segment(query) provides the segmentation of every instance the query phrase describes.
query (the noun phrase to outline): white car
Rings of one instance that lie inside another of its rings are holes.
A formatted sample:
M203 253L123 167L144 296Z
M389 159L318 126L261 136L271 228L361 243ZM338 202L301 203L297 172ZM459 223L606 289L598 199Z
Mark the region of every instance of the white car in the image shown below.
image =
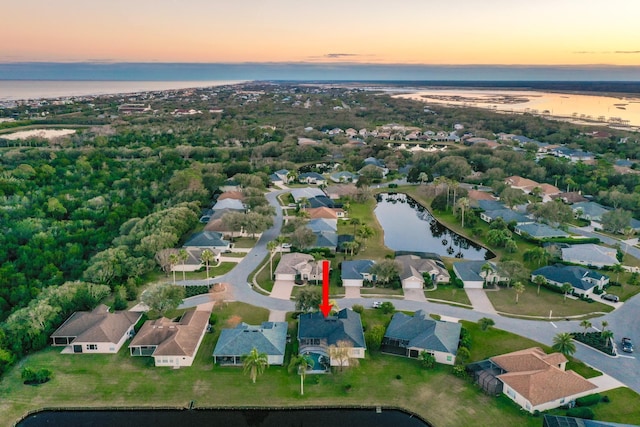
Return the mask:
M284 243L280 246L284 249L287 249L292 247L293 246L289 243Z
M372 303L372 307L375 308L380 308L382 304L383 303L379 301L375 301Z

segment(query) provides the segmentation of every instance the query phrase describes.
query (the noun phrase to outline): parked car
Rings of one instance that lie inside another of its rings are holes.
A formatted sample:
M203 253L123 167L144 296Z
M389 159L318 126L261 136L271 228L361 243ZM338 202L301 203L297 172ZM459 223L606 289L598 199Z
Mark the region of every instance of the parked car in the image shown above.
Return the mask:
M375 301L372 303L372 307L375 308L380 308L382 304L383 303L379 301Z
M632 342L630 338L626 337L623 337L621 341L623 351L629 353L633 353L634 350Z
M292 244L288 243L284 243L280 246L284 249L287 249L292 247Z
M619 302L619 298L618 296L613 294L608 294L606 293L601 295L601 298L612 302Z

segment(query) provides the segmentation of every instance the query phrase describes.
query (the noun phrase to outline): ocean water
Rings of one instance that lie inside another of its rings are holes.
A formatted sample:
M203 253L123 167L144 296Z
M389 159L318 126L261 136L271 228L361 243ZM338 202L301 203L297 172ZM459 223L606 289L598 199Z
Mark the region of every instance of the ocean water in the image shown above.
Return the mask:
M240 80L184 81L86 81L34 80L0 80L0 101L59 98L73 96L96 95L127 93L132 93L163 90L219 86L240 83Z

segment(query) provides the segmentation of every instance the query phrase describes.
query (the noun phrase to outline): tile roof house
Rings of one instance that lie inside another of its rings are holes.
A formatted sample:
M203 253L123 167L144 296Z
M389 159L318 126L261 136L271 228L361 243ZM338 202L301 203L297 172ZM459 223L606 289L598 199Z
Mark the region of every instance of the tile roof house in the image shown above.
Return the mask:
M410 289L414 288L419 289L423 288L424 284L423 274L428 273L431 277L432 283L448 283L450 280L450 275L443 263L438 260L422 258L415 255L403 255L395 257L395 261L400 264L401 268L400 273L400 280L404 289Z
M495 263L487 261L464 261L453 263L453 269L458 278L463 281L464 288L473 289L482 289L485 281L490 284L508 281L509 277L500 272ZM483 272L483 267L486 263L491 267L491 271Z
M74 312L51 336L53 346L65 346L61 353L74 353L78 354L85 353L117 353L126 340L133 336L135 324L139 321L143 314L142 312L124 311L110 313L106 305L101 304L90 312Z
M298 278L302 280L322 280L322 261L316 261L310 254L297 253L296 252L283 254L274 272L275 276L275 280L281 280L292 281Z
M589 297L595 289L603 289L603 286L609 283L609 277L598 272L577 266L554 265L552 266L547 266L534 270L531 274L531 280L534 281L536 276L540 276L545 278L547 282L561 288L564 283L569 283L573 287L575 292Z
M352 310L344 308L336 314L325 317L320 312L306 313L299 316L298 338L299 344L299 354L309 354L314 360L324 358L329 359L330 366L346 366L349 362L342 359L335 354L335 348L342 343L348 345L348 352L350 357L360 359L365 357L366 345L360 315ZM327 370L316 365L312 370L317 371Z
M328 197L333 200L348 196L354 196L357 192L357 187L352 184L340 184L338 185L332 185L325 188L325 191Z
M597 387L572 370L565 371L567 359L560 353L545 354L542 349L535 347L494 357L489 360L504 372L496 376L503 384L502 392L527 411L531 413L556 408L579 397L585 396L593 393Z
M601 220L602 215L610 210L610 209L597 203L588 201L589 202L584 202L574 203L571 207L575 215L579 218L585 219L598 222Z
M244 200L244 194L240 191L227 191L222 193L218 196L217 201L219 201L227 199L233 199L240 200L240 201Z
M569 234L559 229L554 228L548 225L534 222L535 223L530 223L517 225L514 229L515 233L522 236L529 236L535 239L540 239L556 237L568 237Z
M145 322L129 345L130 356L150 356L154 358L155 366L163 366L176 368L191 366L204 335L209 325L209 318L213 307L213 303L199 305L195 310L186 311L180 320L176 321L162 317L158 319Z
M418 358L423 350L434 356L437 363L454 365L461 331L461 324L436 320L430 318L427 313L422 310L417 310L412 317L398 311L394 314L384 336L381 349L383 352L400 355L412 358Z
M521 190L528 194L536 187L539 187L540 185L538 182L518 176L512 176L504 179L506 184L513 188Z
M581 244L579 245L571 245L567 248L561 248L562 260L570 263L596 267L601 268L605 266L611 266L619 263L616 257L617 253L616 249L594 244Z
M352 261L343 261L341 265L341 278L343 286L348 287L362 287L365 280L370 281L375 278L369 273L371 267L376 263L371 260L354 260Z
M571 204L588 201L588 199L583 196L580 192L562 192L551 196L552 199L560 198L564 203Z
M287 338L287 332L288 326L287 322L264 322L258 326L253 326L242 322L235 328L222 330L213 352L214 363L224 365L241 366L243 362L243 357L249 354L253 348L257 349L259 353L263 353L267 354L269 365L283 365Z

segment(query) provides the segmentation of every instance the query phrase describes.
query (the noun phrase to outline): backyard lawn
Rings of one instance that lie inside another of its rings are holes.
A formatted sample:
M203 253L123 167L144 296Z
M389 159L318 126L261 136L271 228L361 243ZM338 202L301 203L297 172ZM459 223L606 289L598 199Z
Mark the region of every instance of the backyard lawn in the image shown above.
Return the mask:
M149 407L188 407L191 400L199 407L259 406L336 406L353 405L401 407L418 414L437 427L470 425L479 426L540 426L541 419L524 413L508 399L488 397L474 385L453 375L450 367L440 365L431 370L425 370L415 360L369 352L360 365L327 375L308 375L305 384L305 396L299 396L299 378L284 367L272 366L253 384L240 368L213 366L211 356L221 329L235 326L240 320L255 325L268 318L267 310L240 303L229 303L214 309L217 319L213 333L206 334L193 366L177 370L152 367L151 358L130 357L125 347L116 355L60 355L59 349L49 348L26 358L6 374L0 383L0 425L8 427L29 411L45 407L97 407L104 406ZM541 344L493 328L482 332L475 323L462 322L473 336L472 360L480 360L493 355ZM612 402L598 405L594 408L598 418L614 422L639 423L638 395L627 389L617 389L606 393ZM53 381L36 387L23 385L19 375L21 366L50 368L54 373ZM378 324L386 325L391 316L374 309L364 311L363 318L369 329Z

